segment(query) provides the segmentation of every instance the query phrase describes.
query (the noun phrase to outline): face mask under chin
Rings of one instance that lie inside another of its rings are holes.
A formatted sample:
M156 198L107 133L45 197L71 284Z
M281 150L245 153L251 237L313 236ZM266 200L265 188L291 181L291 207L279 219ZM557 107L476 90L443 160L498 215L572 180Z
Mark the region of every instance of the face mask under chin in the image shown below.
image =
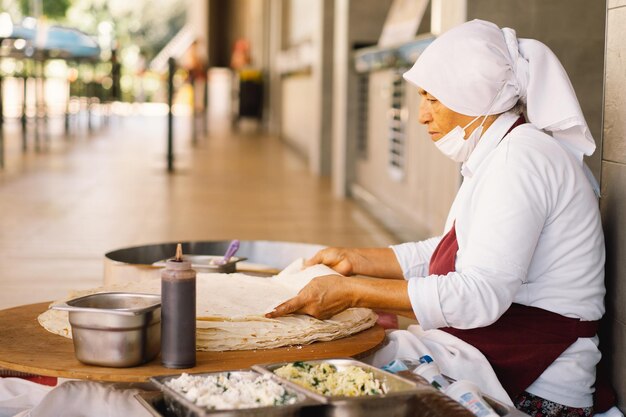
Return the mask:
M467 161L470 155L476 146L483 132L483 126L493 107L503 90L504 83L493 98L486 111L472 120L464 127L457 126L437 141L435 143L438 149L445 155L454 161L463 163ZM479 126L473 130L467 139L465 139L465 130L481 117L483 118Z
M476 146L482 134L484 121L475 129L472 132L466 140L465 138L465 129L482 116L478 116L463 128L458 125L444 136L434 143L442 153L454 161L464 163L465 163Z

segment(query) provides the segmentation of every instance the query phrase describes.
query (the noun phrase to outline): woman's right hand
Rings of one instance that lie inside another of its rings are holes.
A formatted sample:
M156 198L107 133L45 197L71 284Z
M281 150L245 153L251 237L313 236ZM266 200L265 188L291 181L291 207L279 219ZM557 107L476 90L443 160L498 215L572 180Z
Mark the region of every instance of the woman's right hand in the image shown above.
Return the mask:
M322 250L318 252L311 258L304 262L305 267L311 266L317 264L323 264L328 266L340 274L345 276L356 275L365 275L375 277L398 279L403 279L402 271L394 253L391 248L346 248L331 247Z
M356 249L346 248L339 248L331 247L319 251L311 258L304 262L305 267L321 264L327 265L340 274L346 276L360 273L358 270Z

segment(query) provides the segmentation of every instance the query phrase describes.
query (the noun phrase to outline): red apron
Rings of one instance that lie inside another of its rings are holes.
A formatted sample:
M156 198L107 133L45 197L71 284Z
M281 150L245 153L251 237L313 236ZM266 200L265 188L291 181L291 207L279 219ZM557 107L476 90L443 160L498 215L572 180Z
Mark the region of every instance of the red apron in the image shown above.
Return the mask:
M550 364L580 337L586 338L595 336L598 329L598 321L582 321L538 308L513 303L509 309L494 323L486 327L471 329L444 328L440 329L451 334L472 345L482 352L489 361L505 390L514 399L536 380ZM429 275L445 275L455 271L455 262L458 249L455 224L443 238L435 250L430 261ZM605 411L614 404L615 398L611 399L610 385L602 384L597 386L594 400L596 412ZM510 130L524 122L521 116Z

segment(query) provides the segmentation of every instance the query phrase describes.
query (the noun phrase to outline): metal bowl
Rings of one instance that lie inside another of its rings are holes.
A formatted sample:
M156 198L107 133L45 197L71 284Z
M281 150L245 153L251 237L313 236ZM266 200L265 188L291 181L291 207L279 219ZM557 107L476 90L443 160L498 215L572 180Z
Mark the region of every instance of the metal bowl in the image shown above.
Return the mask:
M51 306L52 309L68 311L76 358L86 364L113 367L133 367L152 360L160 352L161 297L157 295L115 292L108 292L89 295Z

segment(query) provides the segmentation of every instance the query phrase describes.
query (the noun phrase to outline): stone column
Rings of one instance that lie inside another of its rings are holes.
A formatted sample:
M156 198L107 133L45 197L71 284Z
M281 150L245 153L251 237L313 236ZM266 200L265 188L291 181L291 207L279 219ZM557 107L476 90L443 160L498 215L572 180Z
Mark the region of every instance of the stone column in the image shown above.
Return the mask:
M626 412L626 220L626 125L624 115L626 111L626 62L624 58L626 50L626 0L608 0L607 5L606 52L605 63L604 112L601 171L601 208L605 237L607 256L606 265L607 303L607 312L603 337L600 346L604 353L609 355L608 367L611 371L612 381L618 393L619 407Z

